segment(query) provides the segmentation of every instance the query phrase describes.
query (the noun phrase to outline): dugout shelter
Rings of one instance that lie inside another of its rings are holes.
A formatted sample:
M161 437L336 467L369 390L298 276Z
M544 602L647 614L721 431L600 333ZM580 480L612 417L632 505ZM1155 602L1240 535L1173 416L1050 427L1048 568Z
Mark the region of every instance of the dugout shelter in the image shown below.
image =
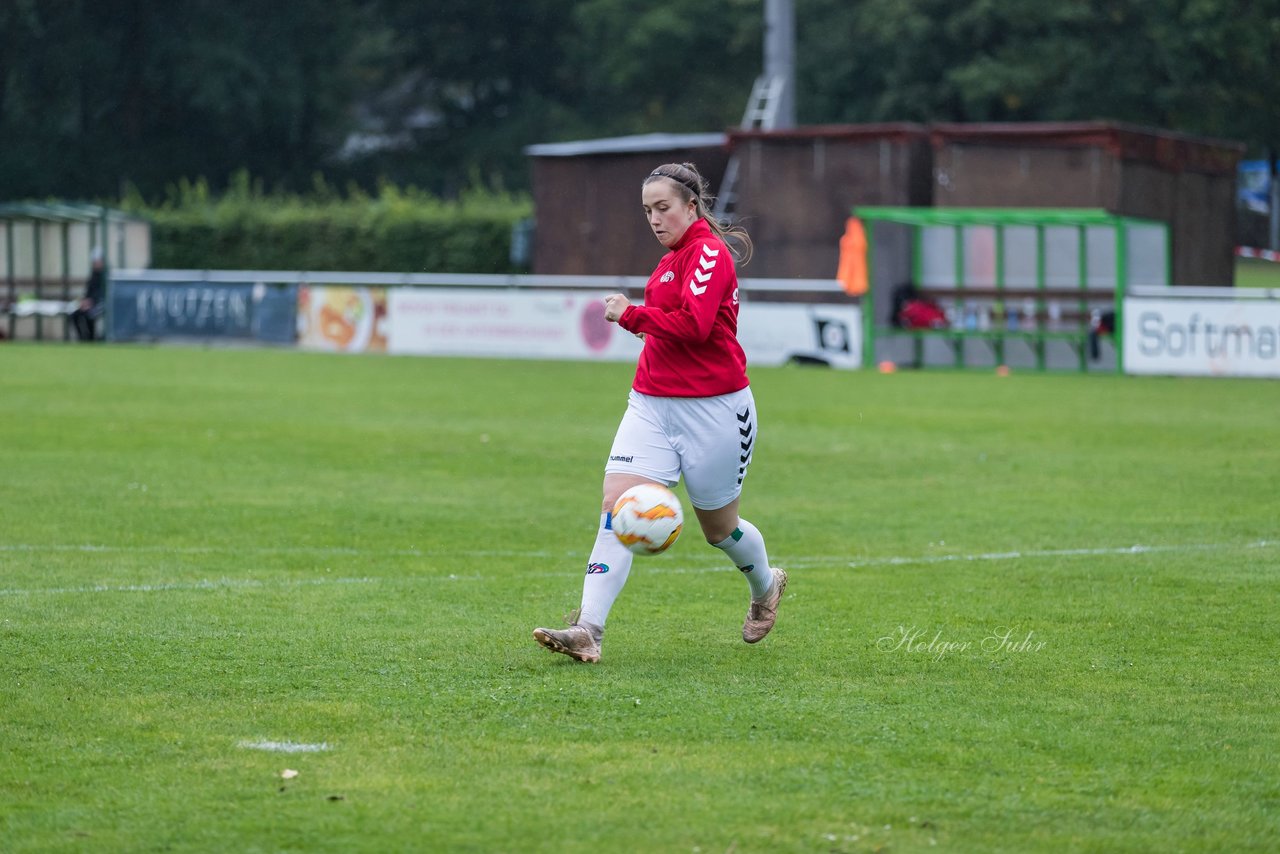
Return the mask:
M917 366L1018 366L1038 369L1122 370L1120 334L1125 291L1131 286L1169 286L1171 268L1169 230L1164 222L1113 214L1100 209L904 208L865 206L852 211L865 231L865 277L868 287L862 298L864 368L887 362ZM895 314L904 290L938 307L945 318L929 328L911 328Z
M66 323L67 305L82 296L94 250L101 250L108 269L128 266L143 269L151 264L150 222L119 210L93 204L66 202L32 203L0 203L0 310L5 320L4 330L8 338L47 338L52 326L57 338L66 338L69 331Z

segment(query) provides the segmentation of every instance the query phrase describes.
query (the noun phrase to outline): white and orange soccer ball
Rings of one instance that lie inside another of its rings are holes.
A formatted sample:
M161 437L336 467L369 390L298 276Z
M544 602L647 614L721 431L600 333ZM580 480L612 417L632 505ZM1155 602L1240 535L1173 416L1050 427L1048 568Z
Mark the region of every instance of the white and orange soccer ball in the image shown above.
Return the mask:
M614 506L612 516L612 529L618 540L632 552L639 555L655 555L664 552L676 541L683 527L683 511L678 497L669 489L657 483L644 483L630 488L621 494Z

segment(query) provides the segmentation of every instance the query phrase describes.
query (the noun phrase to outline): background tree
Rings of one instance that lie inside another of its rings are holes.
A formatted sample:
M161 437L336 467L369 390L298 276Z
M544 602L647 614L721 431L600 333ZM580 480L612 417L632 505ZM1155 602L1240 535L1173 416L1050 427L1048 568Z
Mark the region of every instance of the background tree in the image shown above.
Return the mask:
M1280 80L1267 72L1280 57L1280 2L1272 0L1241 6L1221 0L1075 0L1051 5L1032 0L864 0L854 5L834 0L796 0L800 50L800 114L803 121L1051 121L1109 119L1241 140L1259 148L1279 142L1280 111L1270 108L1280 96Z
M322 173L331 185L412 184L451 196L472 185L520 189L529 181L523 147L533 143L658 131L719 131L737 122L760 64L763 0L658 0L638 6L624 0L299 0L277 4L232 0L6 0L0 3L0 199L48 196L117 197L127 182L154 200L179 179L205 177L217 191L241 168L273 188L306 189ZM892 121L974 121L1117 120L1245 141L1257 155L1280 147L1280 0L1062 0L797 0L798 117L805 123Z
M353 168L365 176L389 170L419 183L452 191L477 180L493 185L524 186L529 168L521 149L531 143L654 131L721 130L737 121L760 63L760 0L668 0L639 7L622 0L590 0L569 4L556 0L524 0L518 4L485 0L439 0L429 5L413 0L381 0L377 7L388 47L365 104L387 147Z
M181 176L211 175L224 180L239 167L284 183L305 180L341 138L354 81L350 68L351 32L359 30L365 10L357 4L302 0L282 4L254 3L243 0L181 0L172 3L15 0L0 7L0 76L0 135L0 196L57 194L88 197L118 193L124 180L154 192Z

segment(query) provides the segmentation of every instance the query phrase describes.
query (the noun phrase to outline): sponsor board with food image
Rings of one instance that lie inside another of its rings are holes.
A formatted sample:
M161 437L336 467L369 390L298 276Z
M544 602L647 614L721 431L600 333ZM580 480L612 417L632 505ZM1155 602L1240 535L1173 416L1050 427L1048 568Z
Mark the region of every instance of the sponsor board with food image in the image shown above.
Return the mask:
M387 288L303 284L298 290L298 343L302 348L338 352L387 352Z

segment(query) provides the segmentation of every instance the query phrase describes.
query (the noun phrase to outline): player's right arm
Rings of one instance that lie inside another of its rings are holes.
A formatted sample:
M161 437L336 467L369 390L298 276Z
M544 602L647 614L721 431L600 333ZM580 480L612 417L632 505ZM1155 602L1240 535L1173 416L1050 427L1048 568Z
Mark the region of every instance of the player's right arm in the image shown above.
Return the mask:
M726 292L734 286L732 261L727 256L727 251L722 244L717 256L708 253L717 251L709 244L703 244L700 250L690 253L689 258L695 263L681 265L680 280L684 282L680 292L681 298L679 307L669 311L653 307L629 305L619 314L618 324L635 334L651 334L672 339L701 342L709 338L718 310Z

